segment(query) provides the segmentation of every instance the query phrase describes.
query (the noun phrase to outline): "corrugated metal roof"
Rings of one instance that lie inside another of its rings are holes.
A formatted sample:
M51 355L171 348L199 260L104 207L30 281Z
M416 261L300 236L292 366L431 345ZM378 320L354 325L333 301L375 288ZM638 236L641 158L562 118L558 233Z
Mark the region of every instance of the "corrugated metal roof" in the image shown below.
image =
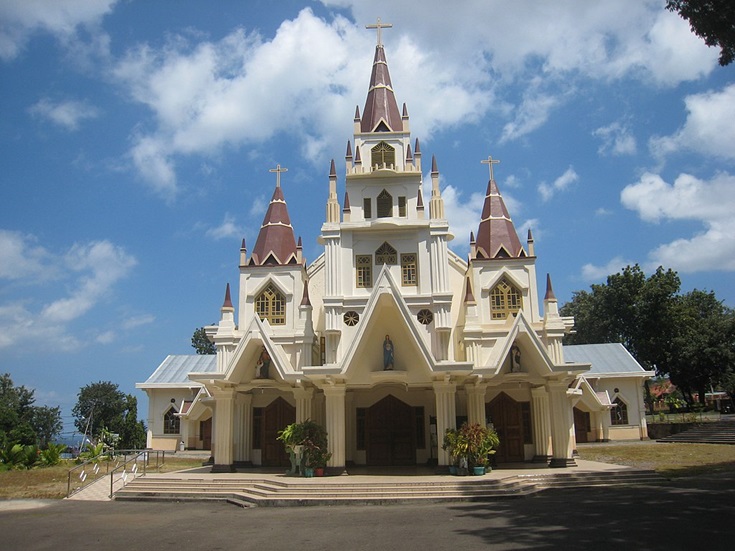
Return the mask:
M151 385L189 385L193 384L188 378L188 374L192 372L203 372L208 373L215 372L217 367L216 355L169 355L146 381L147 382L137 385L141 388Z
M644 368L638 363L621 343L607 343L603 344L564 345L564 353L565 361L573 363L591 363L591 369L584 375L607 375L619 373L645 373Z

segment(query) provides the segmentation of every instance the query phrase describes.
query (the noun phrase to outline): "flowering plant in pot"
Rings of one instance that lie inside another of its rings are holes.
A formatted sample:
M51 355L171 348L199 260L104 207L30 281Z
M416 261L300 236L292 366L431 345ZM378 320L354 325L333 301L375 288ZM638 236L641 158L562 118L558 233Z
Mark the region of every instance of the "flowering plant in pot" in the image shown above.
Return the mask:
M296 469L302 476L313 476L313 469L318 466L328 449L327 434L325 428L313 421L307 420L301 423L292 423L279 432L277 439L282 441L291 459L292 467L290 474L296 474ZM323 460L324 466L331 456L330 453L328 458Z
M477 423L464 423L459 430L459 438L464 441L466 448L466 457L469 471L475 474L484 474L489 463L490 455L494 454L499 444L499 438L495 430L483 426Z

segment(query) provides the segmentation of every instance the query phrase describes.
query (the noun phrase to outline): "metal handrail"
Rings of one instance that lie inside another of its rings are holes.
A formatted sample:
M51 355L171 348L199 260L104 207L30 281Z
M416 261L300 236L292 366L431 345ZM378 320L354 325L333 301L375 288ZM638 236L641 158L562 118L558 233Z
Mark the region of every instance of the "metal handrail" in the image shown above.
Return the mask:
M151 455L155 455L155 469L158 470L165 462L165 451L143 450L135 449L137 450L111 450L102 456L89 459L78 465L70 469L67 476L67 498L85 488L107 474L111 474L111 480L119 469L132 461L137 461L141 455L145 455L144 466L144 472L150 463ZM72 477L76 472L81 484L72 488ZM120 463L120 455L125 458L122 465ZM114 460L115 464L111 473L110 468ZM132 459L127 458L130 455L134 455ZM104 465L104 472L100 465Z

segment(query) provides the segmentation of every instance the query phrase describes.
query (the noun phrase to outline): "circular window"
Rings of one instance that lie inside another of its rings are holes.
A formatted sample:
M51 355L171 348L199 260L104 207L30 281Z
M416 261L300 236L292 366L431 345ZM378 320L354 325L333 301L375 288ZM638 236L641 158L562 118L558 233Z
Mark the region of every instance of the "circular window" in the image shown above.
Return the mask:
M349 326L355 326L359 321L359 314L354 311L349 311L344 314L343 319L345 324Z
M433 320L433 313L427 309L423 309L418 312L417 316L418 322L424 325L429 325Z

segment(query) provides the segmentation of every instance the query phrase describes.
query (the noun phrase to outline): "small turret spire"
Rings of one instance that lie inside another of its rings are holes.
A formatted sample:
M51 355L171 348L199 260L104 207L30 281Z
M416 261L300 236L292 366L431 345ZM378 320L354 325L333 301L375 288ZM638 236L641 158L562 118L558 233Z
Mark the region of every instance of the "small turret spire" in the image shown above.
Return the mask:
M224 300L222 307L223 309L227 308L231 309L234 308L231 300L230 285L228 282L226 285L225 297Z

